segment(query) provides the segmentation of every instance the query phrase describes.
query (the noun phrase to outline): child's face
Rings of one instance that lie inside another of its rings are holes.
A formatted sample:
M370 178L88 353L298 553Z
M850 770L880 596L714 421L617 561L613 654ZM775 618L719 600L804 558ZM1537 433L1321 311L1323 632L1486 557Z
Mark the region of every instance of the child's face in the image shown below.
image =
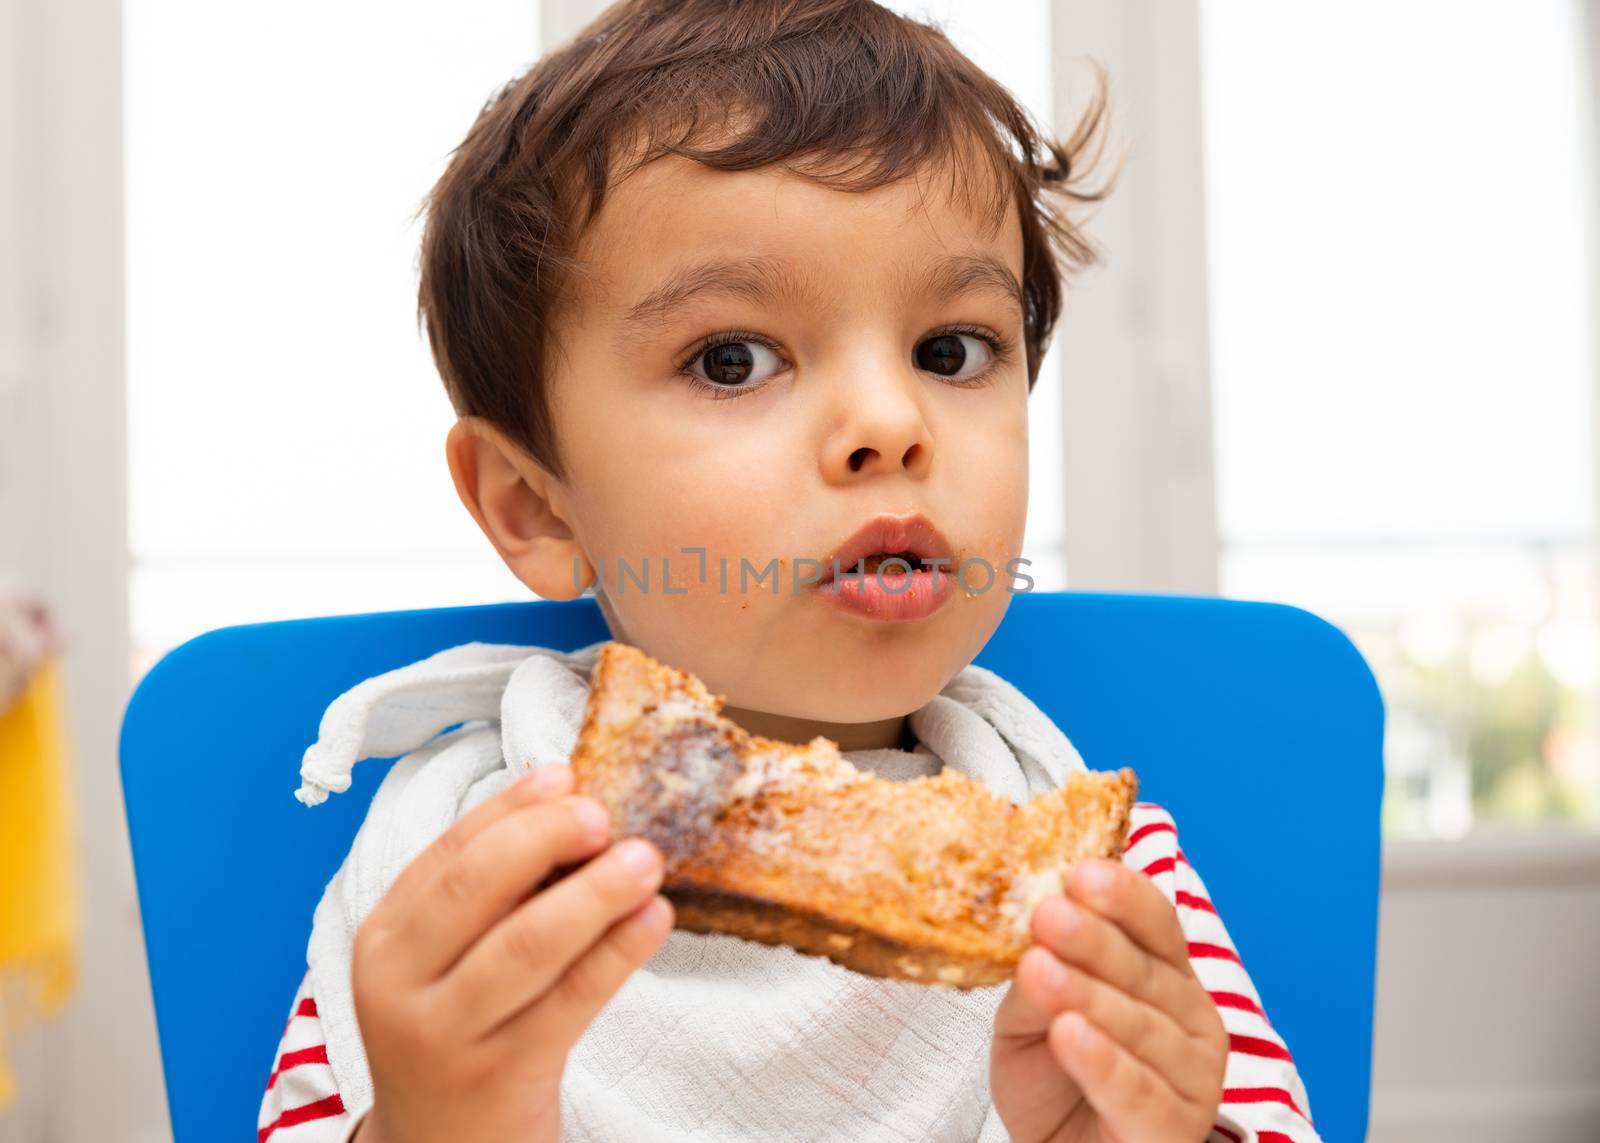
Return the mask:
M948 199L944 175L861 193L838 192L775 168L723 173L671 156L612 186L578 249L591 277L560 320L549 398L568 479L550 485L551 510L570 528L586 581L600 567L599 598L615 636L700 677L750 730L796 737L836 725L893 721L926 702L981 649L999 623L1016 584L1006 562L1021 554L1027 499L1027 386L1021 301L1022 239L1014 209L996 233ZM852 533L877 515L924 514L950 543L943 578L952 587L942 605L923 618L891 620L848 611L797 578L816 578L808 559L824 565ZM715 287L640 315L637 304L680 274L709 262L725 264ZM965 558L969 590L950 580L954 562ZM782 560L776 581L753 578L771 560ZM648 559L648 586L621 575L619 561L640 575ZM735 343L705 361L710 338ZM662 589L662 558L669 559L672 594ZM1007 348L997 354L981 335L997 336ZM705 389L713 368L726 389ZM727 560L727 590L720 583L719 560ZM741 591L741 559L751 567Z

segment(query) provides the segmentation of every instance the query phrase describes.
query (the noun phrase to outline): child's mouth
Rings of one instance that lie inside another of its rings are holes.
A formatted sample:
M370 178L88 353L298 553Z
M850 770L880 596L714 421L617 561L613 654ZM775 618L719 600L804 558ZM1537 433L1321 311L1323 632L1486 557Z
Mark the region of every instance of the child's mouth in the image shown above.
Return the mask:
M898 560L904 562L890 565L884 576L904 575L921 566L920 558L916 553L909 551L897 552L873 553L857 563L857 568L841 569L841 575L846 571L854 571L858 568L868 574L876 574L884 563L891 560Z
M939 609L953 594L953 569L943 565L950 562L929 557L927 563L914 551L875 553L861 558L852 566L840 566L836 578L831 567L817 587L825 599L844 610L878 621L904 621L925 618Z
M953 572L949 541L928 518L917 512L909 516L881 515L870 520L834 547L822 570L817 592L825 599L847 611L876 620L907 620L923 618L937 610L953 595Z

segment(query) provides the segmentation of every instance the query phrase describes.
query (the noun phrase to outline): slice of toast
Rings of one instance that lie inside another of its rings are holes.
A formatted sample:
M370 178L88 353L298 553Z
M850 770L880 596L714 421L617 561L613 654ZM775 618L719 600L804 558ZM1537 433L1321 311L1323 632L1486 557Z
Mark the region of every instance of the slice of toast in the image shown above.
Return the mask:
M1133 771L1073 773L1066 784L1019 807L952 769L907 781L884 780L854 768L825 736L800 746L751 734L719 713L724 702L693 675L666 667L631 645L611 641L600 652L578 741L571 756L576 792L596 799L611 811L615 837L644 836L661 849L666 862L661 892L675 904L676 927L700 933L723 933L825 957L856 972L963 989L1005 982L1032 938L1028 918L1038 900L1061 891L1067 871L1081 858L1120 857L1138 784Z

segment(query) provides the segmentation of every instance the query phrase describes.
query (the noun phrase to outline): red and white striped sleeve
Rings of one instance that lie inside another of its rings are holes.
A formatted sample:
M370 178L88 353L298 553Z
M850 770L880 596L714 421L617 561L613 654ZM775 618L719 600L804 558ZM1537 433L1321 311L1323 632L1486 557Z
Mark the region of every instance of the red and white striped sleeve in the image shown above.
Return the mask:
M1230 1038L1221 1108L1207 1143L1321 1143L1310 1117L1309 1100L1287 1045L1270 1024L1258 994L1201 879L1181 849L1173 817L1159 805L1140 802L1133 809L1123 862L1149 876L1176 908L1187 941L1191 965L1216 1004Z
M258 1143L348 1143L360 1121L347 1113L328 1062L327 1049L308 975L301 982L291 1005L289 1019L275 1055L258 1116Z

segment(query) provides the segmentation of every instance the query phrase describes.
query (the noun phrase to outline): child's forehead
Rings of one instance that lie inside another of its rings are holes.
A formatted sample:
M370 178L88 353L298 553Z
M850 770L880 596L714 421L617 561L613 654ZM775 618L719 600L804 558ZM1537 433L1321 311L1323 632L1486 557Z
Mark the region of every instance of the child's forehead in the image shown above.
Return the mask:
M767 295L815 293L832 276L854 273L893 278L898 294L945 292L986 282L1020 296L1023 246L1019 217L1014 202L998 213L961 183L975 174L933 165L882 186L863 190L837 189L788 166L766 166L743 171L716 170L675 154L641 163L608 186L602 205L585 230L576 249L584 278L617 304L632 286L631 310L658 308L662 299L636 296L647 281L670 293L674 282L717 275L747 281Z

